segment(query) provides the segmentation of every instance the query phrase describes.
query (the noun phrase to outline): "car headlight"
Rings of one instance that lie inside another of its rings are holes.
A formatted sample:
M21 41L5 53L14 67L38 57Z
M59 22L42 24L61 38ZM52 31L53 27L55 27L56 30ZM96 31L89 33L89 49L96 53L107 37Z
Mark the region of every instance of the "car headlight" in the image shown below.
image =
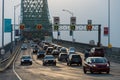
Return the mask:
M47 62L48 62L48 60L44 61Z
M32 59L29 60L32 61Z
M21 61L24 62L23 58Z
M108 67L111 65L107 64L107 68Z
M96 67L96 65L94 64L91 66Z

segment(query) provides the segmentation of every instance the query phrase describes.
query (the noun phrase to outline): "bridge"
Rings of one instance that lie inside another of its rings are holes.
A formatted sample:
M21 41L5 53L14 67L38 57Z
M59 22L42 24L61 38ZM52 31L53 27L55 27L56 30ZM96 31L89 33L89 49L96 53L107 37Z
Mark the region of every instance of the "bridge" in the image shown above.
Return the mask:
M93 24L91 20L86 21L89 23L85 24L76 24L76 18L77 17L73 16L70 18L71 23L69 24L61 24L60 21L59 16L54 17L53 19L53 23L51 23L50 19L48 3L47 0L21 0L21 21L19 25L20 33L20 35L18 35L22 38L18 41L15 40L15 41L9 44L4 47L5 51L3 55L1 50L0 54L0 80L5 80L9 79L7 77L11 78L8 80L24 80L28 79L33 80L33 79L38 80L61 80L59 79L68 80L85 80L102 79L100 80L109 79L114 80L114 78L117 80L119 80L120 78L119 71L119 67L116 66L120 66L118 56L119 54L116 53L120 52L118 50L117 52L110 48L101 45L101 24ZM82 58L83 63L84 61L84 51L86 48L99 47L104 47L106 53L105 57L106 57L111 60L111 68L112 70L110 74L104 74L106 73L100 74L94 74L90 75L88 72L88 75L83 75L82 70L83 72L82 66L77 66L75 65L71 66L67 66L66 63L58 61L57 62L57 66L43 66L42 63L42 59L37 59L37 55L32 53L35 47L33 47L30 45L34 43L39 49L39 50L43 50L43 45L42 41L46 39L46 36L51 37L52 37L53 40L51 44L54 44L58 46L66 47L67 49L72 46L76 48L76 54L79 54ZM89 44L81 43L74 41L74 37L73 35L75 31L97 31L98 33L98 40L97 45L93 43L94 44ZM21 56L23 55L30 55L32 58L33 64L29 66L30 65L20 65ZM70 35L71 37L72 35L72 41L68 41L62 40L60 38L60 31L69 31ZM53 32L53 31L57 32L57 39L53 39ZM26 44L27 45L27 49L23 50L21 48L22 44ZM17 27L15 26L19 24L13 24L12 26ZM116 59L112 56L115 56L117 55L117 57ZM8 76L5 75L8 74ZM112 54L113 53L114 53L116 54Z

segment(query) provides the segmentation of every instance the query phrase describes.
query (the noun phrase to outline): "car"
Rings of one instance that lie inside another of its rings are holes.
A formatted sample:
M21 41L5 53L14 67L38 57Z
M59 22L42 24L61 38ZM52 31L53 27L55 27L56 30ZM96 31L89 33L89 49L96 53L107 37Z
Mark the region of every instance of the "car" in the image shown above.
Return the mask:
M48 64L51 65L49 64L54 65L56 66L56 60L54 56L52 55L45 55L45 57L43 59L43 66L44 66Z
M40 49L36 46L37 47L33 48L33 53L37 53L39 50Z
M67 49L64 47L63 47L60 49L60 53L67 53Z
M51 54L53 50L53 47L48 47L46 51L46 54Z
M42 58L44 58L45 54L45 51L43 50L41 50L37 52L37 59Z
M30 55L22 55L21 60L21 65L29 63L31 66L32 64L32 59Z
M84 60L90 56L90 48L86 48L84 51Z
M58 57L58 61L65 61L66 63L68 55L65 53L60 53Z
M104 53L104 48L102 47L95 47L91 48L90 52L90 56L93 57L93 56L100 57L104 57L105 51Z
M30 44L33 49L36 45L37 47L37 44L35 43L30 42L32 43Z
M56 50L57 49L59 52L62 47L63 46L57 46Z
M68 56L72 55L70 54L75 54L75 52L68 52Z
M74 52L75 53L76 52L75 47L69 47L68 51L70 52Z
M48 45L44 45L43 48L43 50L46 50L48 47Z
M102 72L106 72L108 75L110 71L110 62L104 57L88 57L83 63L83 70L86 75L87 70L88 71L90 71L92 73L97 72L101 73Z
M54 50L53 50L51 54L54 56L58 56L60 52L56 49Z
M27 44L23 43L25 44L22 44L21 49L22 50L26 50L27 48Z
M72 54L68 56L67 61L67 65L69 66L70 65L71 66L73 64L82 65L82 59L80 55L78 54Z

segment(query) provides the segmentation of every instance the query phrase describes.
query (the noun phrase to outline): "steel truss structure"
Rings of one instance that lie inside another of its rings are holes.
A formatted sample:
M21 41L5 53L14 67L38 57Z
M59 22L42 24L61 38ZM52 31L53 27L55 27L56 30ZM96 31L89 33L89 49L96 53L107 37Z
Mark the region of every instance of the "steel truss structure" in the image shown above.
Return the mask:
M45 32L49 34L53 34L51 33L52 31L52 26L51 26L49 13L48 4L47 0L21 0L21 10L22 24L26 25L25 26L25 28L29 29L29 31L33 31L37 29L36 28L37 24L41 24L42 26L41 32L44 32L45 34Z

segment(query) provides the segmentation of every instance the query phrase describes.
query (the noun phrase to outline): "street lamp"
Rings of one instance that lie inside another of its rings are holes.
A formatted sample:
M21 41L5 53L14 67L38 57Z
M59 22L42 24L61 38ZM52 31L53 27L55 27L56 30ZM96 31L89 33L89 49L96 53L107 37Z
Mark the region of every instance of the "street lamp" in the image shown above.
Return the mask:
M72 18L74 14L72 14L74 13L68 10L64 9L61 11L65 11L69 13L70 14L71 14ZM72 40L74 43L74 33L73 32L75 31L71 30L72 36Z
M5 54L4 45L4 0L2 0L2 44L1 55L3 59L4 52Z
M73 18L73 12L72 12L68 10L64 9L61 11L65 11L72 15Z
M112 46L110 43L110 0L108 0L108 32L109 30L108 37L108 47L111 48Z

